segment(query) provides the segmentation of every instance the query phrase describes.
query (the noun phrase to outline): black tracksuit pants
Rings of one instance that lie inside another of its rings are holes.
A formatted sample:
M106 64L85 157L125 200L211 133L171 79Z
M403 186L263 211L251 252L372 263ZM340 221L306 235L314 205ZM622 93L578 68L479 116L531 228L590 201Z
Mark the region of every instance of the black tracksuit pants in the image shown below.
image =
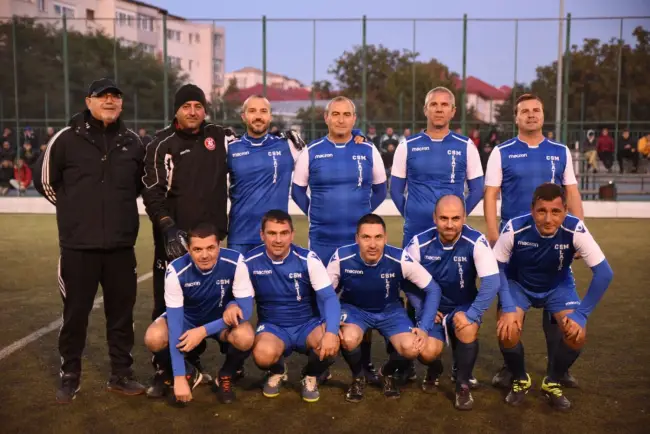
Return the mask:
M154 321L167 310L164 297L165 275L167 264L168 266L167 258L164 246L164 239L162 233L153 224L154 255L153 272L153 277L154 307L152 313L152 321Z
M106 320L106 330L112 375L130 375L133 361L131 353L134 343L133 310L136 299L137 285L136 259L133 247L109 250L82 250L62 248L59 266L59 286L63 302L63 322L59 335L59 350L62 360L61 372L81 374L81 357L85 346L89 315L92 310L99 283L101 284L104 300L104 309Z

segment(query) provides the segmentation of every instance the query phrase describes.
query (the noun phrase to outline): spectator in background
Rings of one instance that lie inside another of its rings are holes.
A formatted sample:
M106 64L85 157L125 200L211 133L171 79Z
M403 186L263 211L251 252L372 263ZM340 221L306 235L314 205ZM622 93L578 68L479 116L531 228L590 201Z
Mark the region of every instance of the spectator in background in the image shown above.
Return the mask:
M366 136L367 140L374 144L381 152L380 143L380 137L376 134L376 129L373 125L369 125L368 130L368 132Z
M554 141L554 130L553 132L552 130L547 132L547 139L551 141Z
M454 131L456 134L463 135L463 131L462 128L459 127L454 130Z
M0 166L0 196L5 196L8 192L11 187L11 181L14 177L14 173L12 165L12 161L8 159L1 159Z
M22 146L27 143L31 143L33 145L38 145L38 140L36 135L31 127L28 126L24 128L23 137L21 141L21 146Z
M279 133L279 128L275 125L274 125L270 128L269 133L273 135L278 135ZM230 127L233 132L236 130L234 128Z
M479 150L481 149L481 145L480 132L478 129L473 129L470 137L474 144Z
M38 158L39 153L30 142L26 142L23 146L22 153L21 151L21 156L24 160L25 164L31 168Z
M381 137L380 144L380 151L385 152L387 148L386 149L387 140L393 139L399 142L399 137L398 135L394 133L394 131L392 127L387 127L386 129L386 133Z
M140 128L138 132L138 134L142 143L145 147L152 141L152 137L148 135L146 129L144 128Z
M387 179L391 179L390 178L391 169L393 164L395 150L399 142L394 139L390 139L385 142L386 150L387 151L382 154L382 158L387 175Z
M10 142L9 140L5 139L4 140L2 144L2 149L0 149L0 161L4 160L8 160L12 161L15 159L16 153L14 148Z
M490 134L488 140L484 144L484 145L478 148L482 166L485 173L487 167L487 163L490 155L492 151L500 142L497 131L493 130Z
M40 145L47 145L52 138L54 137L55 133L55 131L53 127L47 127L46 134L44 138L40 141ZM33 142L33 146L37 146L37 144Z
M406 139L412 135L410 128L405 128L401 137L400 136L400 140L405 139Z
M630 160L633 164L632 172L635 173L638 171L639 158L639 154L633 140L630 136L630 133L628 129L624 129L621 138L619 139L617 157L619 166L620 174L624 173L624 159Z
M24 195L27 188L29 188L32 182L32 173L31 169L27 166L22 158L19 158L16 162L13 171L13 179L10 180L10 184L19 192L19 196Z
M614 142L611 136L609 136L608 128L603 128L601 134L597 142L597 152L599 158L603 163L608 172L611 173L614 160L614 155L615 147Z
M639 156L639 157L647 160L650 159L650 133L649 131L646 135L640 138L637 143L637 148Z
M12 147L16 145L13 138L13 134L11 129L7 127L5 127L3 133L1 141L4 143L4 141L8 141L11 145Z
M587 139L583 142L582 151L588 163L588 170L592 170L594 174L598 172L598 165L597 144L596 135L594 130L589 130L587 133Z

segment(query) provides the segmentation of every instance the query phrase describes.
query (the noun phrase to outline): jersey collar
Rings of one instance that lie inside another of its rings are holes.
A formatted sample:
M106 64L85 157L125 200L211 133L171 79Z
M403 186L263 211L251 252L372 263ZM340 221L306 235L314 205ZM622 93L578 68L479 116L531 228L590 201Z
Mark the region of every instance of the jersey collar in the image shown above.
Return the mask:
M532 225L539 236L544 239L550 239L554 238L561 228L561 227L556 230L552 235L546 236L542 235L539 231L534 221L533 221Z
M268 134L266 134L260 138L254 138L250 137L247 133L242 136L242 139L246 141L252 145L253 146L262 146L268 138Z
M439 236L440 235L436 235L433 240L438 242L440 246L441 246L443 250L448 251L453 250L458 241L462 238L462 230L459 236L452 244L448 245L444 245L441 240Z
M350 140L343 144L338 144L329 139L329 136L325 136L325 140L337 148L344 148L351 142L353 142L354 138L354 136L352 136L352 138Z
M546 140L546 139L544 136L541 141L535 145L532 145L527 142L523 140L518 136L517 137L517 141L525 145L529 148L532 149L536 149L540 147Z
M434 139L429 136L425 131L421 133L424 137L428 138L430 141L439 143L442 142L449 137L452 133L452 132L450 129L448 132L443 138L439 139Z
M192 263L196 271L205 276L206 275L210 275L216 268L219 262L220 257L218 256L216 261L214 265L211 269L207 271L203 271L195 264L193 260L192 259Z
M268 259L275 265L279 265L283 264L288 257L292 254L293 250L294 249L290 247L288 254L285 257L278 261L273 259L269 256L267 251L265 247L264 252Z

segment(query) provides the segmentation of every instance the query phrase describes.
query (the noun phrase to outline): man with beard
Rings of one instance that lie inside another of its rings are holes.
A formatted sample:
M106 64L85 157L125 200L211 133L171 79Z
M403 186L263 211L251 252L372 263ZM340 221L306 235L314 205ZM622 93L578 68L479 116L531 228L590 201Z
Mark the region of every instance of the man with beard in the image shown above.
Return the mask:
M155 247L154 258L154 308L152 314L152 321L165 312L164 288L165 270L168 263L186 253L186 232L199 223L209 223L215 226L222 239L227 233L227 175L226 144L234 139L230 131L220 126L205 122L206 99L203 90L192 84L186 84L177 90L174 101L175 116L170 126L157 133L146 149L143 199L148 214L152 220ZM160 397L165 389L161 386L170 375L154 357L152 361L157 372L147 394L151 397ZM205 350L205 341L187 355L188 361L203 372L198 358ZM204 373L203 377L209 382L211 378Z

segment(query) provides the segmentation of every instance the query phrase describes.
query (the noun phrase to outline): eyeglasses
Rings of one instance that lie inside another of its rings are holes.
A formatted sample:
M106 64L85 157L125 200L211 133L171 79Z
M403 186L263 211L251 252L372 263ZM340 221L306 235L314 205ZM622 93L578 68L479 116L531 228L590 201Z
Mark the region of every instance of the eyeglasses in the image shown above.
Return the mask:
M107 101L111 96L111 99L121 101L123 98L121 94L102 93L104 94L93 96L91 98L95 98L101 101Z

